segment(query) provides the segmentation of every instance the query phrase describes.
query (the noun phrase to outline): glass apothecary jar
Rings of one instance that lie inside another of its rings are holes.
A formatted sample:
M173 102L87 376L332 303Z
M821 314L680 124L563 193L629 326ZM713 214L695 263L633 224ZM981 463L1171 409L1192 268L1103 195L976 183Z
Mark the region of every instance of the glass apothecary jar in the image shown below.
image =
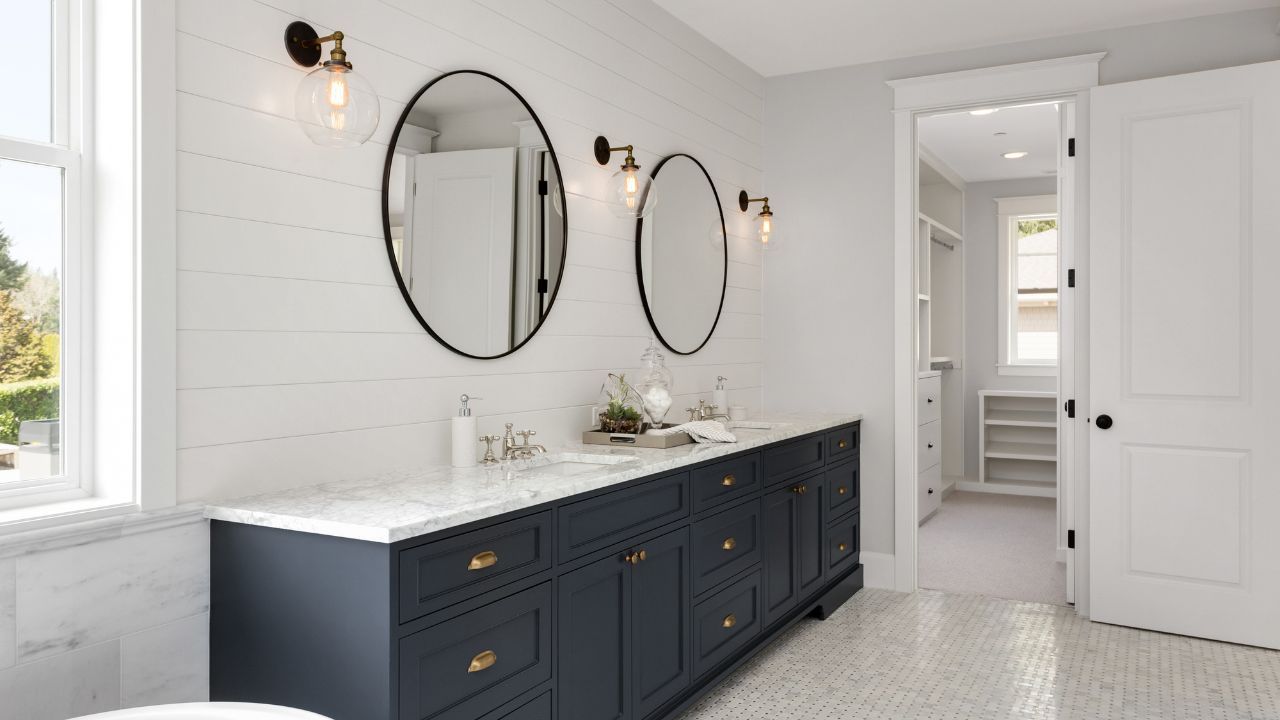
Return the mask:
M657 345L656 340L652 339L650 344L641 356L641 366L636 375L635 388L640 398L646 420L652 428L662 428L673 403L673 373L666 367L664 358Z

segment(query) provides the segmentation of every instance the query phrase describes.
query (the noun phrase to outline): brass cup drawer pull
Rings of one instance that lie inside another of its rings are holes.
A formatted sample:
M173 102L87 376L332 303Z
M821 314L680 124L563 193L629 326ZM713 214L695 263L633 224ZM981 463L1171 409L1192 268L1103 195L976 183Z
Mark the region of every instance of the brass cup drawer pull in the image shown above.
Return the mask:
M840 449L844 449L847 447L848 443L846 440L842 439L838 441L838 448Z
M647 559L647 553L644 549L627 554L624 558L624 561L636 566L638 563Z
M723 619L722 623L722 627L728 629L733 628L737 623L736 614L730 613Z
M497 660L497 654L489 649L474 656L470 663L467 673L475 673L485 670L493 666Z
M843 486L840 486L837 491L839 495L845 495L847 492L847 488Z
M736 539L733 537L729 537L723 541L722 545L722 549L726 551L733 551L736 547Z
M468 571L474 571L484 569L495 565L498 561L498 557L496 553L492 551L484 551L473 556L468 566Z
M723 477L722 482L722 486L729 487L733 487L736 483L736 476L733 474L728 474Z

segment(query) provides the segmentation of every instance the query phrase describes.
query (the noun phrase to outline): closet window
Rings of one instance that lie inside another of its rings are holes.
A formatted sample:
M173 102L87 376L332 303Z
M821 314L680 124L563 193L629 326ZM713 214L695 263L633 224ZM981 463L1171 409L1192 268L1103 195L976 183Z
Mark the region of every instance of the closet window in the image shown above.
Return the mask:
M1000 343L1001 371L1007 374L1051 374L1056 371L1059 347L1058 317L1059 283L1059 220L1054 196L999 199L1000 257Z

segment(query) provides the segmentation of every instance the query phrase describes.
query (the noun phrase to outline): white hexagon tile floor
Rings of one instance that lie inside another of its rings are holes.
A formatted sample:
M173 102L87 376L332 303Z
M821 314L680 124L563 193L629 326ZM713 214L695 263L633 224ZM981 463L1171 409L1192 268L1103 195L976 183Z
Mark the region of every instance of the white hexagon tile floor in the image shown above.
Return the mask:
M1040 718L1200 720L1274 720L1280 718L1280 652L1214 642L1090 622L1076 616L1071 608L977 596L924 591L912 595L866 588L826 621L803 620L683 715L682 720L959 720L973 718Z

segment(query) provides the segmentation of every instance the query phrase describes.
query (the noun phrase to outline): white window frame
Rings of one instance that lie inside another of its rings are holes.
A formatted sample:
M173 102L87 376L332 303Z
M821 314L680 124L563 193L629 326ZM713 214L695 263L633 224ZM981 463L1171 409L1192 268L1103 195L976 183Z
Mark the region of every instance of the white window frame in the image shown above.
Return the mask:
M67 60L55 76L55 116L68 119L55 127L54 143L18 154L8 140L0 144L0 155L68 168L64 183L66 191L62 392L66 479L59 485L0 488L0 535L175 505L176 492L176 61L176 11L173 3L142 0L55 0L55 47L67 48Z
M1017 358L1012 339L1016 330L1017 289L1015 285L1017 253L1016 248L1017 236L1012 230L1017 219L1031 217L1057 216L1059 212L1056 194L1032 196L997 198L998 258L997 373L1001 375L1040 376L1055 376L1058 372L1058 362L1030 361Z

